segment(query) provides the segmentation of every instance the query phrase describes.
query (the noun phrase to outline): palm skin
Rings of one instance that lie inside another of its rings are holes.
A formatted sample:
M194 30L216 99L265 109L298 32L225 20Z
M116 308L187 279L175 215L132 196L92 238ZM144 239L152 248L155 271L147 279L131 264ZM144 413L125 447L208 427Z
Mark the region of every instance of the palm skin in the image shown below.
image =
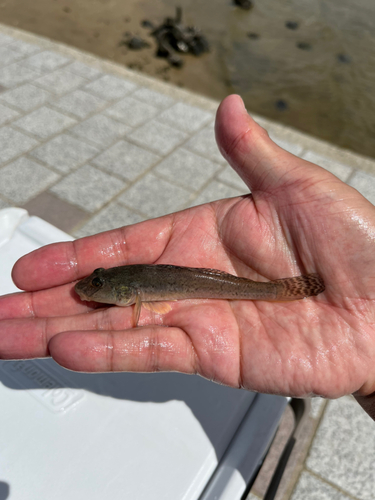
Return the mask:
M14 281L25 293L6 296L0 299L0 355L3 359L51 356L66 368L82 371L176 371L196 373L218 382L257 391L297 396L316 395L336 397L357 391L364 396L375 391L375 268L372 251L375 235L375 208L358 193L327 172L284 151L272 142L265 131L248 116L239 96L230 96L222 102L217 114L216 134L220 150L251 189L252 195L219 201L73 242L50 245L20 259L13 270ZM91 273L94 269L135 263L159 263L198 267L211 267L260 281L314 272L318 273L325 279L326 291L317 297L293 302L190 300L171 302L172 310L163 316L142 309L139 327L132 329L132 308L104 307L81 302L74 292L74 281Z

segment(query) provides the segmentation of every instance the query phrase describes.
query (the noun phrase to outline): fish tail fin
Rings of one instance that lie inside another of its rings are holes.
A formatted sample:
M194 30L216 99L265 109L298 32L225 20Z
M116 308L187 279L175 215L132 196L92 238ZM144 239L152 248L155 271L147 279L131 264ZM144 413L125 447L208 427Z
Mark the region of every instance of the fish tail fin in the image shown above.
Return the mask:
M315 296L321 293L325 290L325 285L323 280L317 273L294 277L275 280L273 281L277 286L277 296L276 300L296 300L311 296Z

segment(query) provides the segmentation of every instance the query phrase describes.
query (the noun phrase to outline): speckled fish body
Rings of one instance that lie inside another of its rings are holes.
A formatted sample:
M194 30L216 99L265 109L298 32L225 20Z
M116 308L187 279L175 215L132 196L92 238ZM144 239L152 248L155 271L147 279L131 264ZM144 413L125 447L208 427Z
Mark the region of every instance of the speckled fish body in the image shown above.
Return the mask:
M167 305L158 307L155 303L159 301L170 301L184 299L221 299L244 300L296 300L321 293L325 288L322 279L316 274L287 278L266 282L258 282L226 273L215 269L193 268L168 265L150 265L138 264L105 269L101 268L97 269L89 276L78 282L75 286L75 290L82 300L125 306L136 304L135 317L137 324L141 305L158 312L167 312L171 307Z

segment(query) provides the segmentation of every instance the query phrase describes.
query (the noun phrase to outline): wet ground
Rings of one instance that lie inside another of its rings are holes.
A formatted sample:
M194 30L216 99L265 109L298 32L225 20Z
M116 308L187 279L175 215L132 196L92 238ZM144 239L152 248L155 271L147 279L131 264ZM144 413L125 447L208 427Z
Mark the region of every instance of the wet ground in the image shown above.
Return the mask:
M38 0L0 0L0 22L21 28L68 44L118 62L150 75L214 98L219 99L232 92L240 93L244 98L248 109L359 153L375 157L375 18L375 1L368 0L253 0L253 9L243 10L233 4L231 0L179 0L185 24L198 25L211 43L211 52L198 58L191 55L183 56L185 62L183 68L172 68L165 59L155 58L155 42L150 35L150 29L140 25L145 18L157 24L175 13L176 0ZM150 43L149 47L135 51L121 44L125 33L133 33L141 36Z

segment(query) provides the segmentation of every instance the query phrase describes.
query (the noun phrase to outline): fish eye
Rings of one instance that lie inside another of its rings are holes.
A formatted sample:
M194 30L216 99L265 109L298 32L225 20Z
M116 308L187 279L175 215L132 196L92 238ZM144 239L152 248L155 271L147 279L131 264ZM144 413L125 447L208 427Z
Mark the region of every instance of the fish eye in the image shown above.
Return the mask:
M102 279L98 277L95 277L91 282L92 285L97 288L101 287L104 283Z
M94 270L93 273L94 274L100 273L101 272L105 270L104 268L98 268Z

